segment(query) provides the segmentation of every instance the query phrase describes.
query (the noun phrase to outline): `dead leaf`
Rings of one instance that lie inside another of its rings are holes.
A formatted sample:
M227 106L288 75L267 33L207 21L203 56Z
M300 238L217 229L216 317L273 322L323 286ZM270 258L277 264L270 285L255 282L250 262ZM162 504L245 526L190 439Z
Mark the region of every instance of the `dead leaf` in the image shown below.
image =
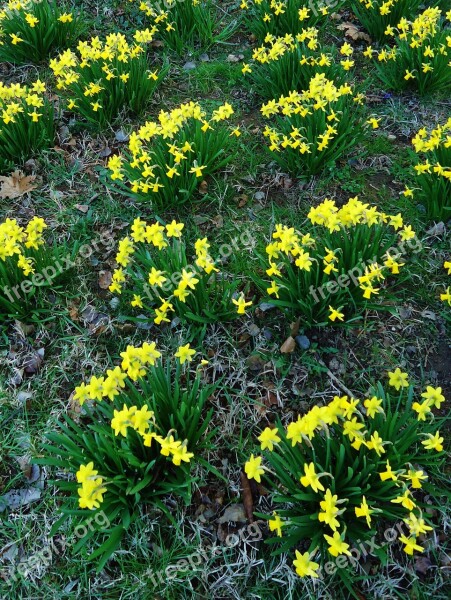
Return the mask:
M423 575L426 575L428 570L431 568L432 564L430 560L425 556L417 556L415 560L415 571L416 571Z
M83 213L87 213L89 209L89 205L84 205L86 204L80 205L82 204L77 204L73 207Z
M108 289L112 282L112 275L111 271L101 271L99 274L99 280L98 284L101 289L106 290Z
M295 350L296 344L295 339L291 336L289 336L285 342L284 342L280 348L280 352L285 354L286 353L291 353Z
M220 524L232 522L244 522L248 519L245 514L243 504L233 504L235 505L228 506L225 510L223 515L218 519L218 523Z
M219 228L223 227L224 221L224 220L223 216L218 214L217 216L213 218L213 223L217 226L215 227Z
M26 488L28 489L12 490L0 497L0 513L6 509L15 510L32 502L39 500L41 496L41 490L37 488Z
M247 519L252 523L254 519L253 516L253 512L254 506L252 493L249 480L245 473L241 471L241 484L243 491L242 495L244 508Z
M350 38L355 41L360 40L360 39L371 43L371 39L369 35L359 30L359 28L354 24L349 22L345 22L337 26L337 30L338 29L345 32L345 36Z
M249 196L245 194L242 194L238 196L237 195L236 199L238 202L238 207L241 208L245 206L249 199Z
M301 319L299 317L296 321L290 324L290 333L291 337L295 338L299 333Z
M242 54L235 55L233 54L229 54L226 60L228 62L234 63L239 62L239 61L244 59L244 55Z
M40 350L34 351L26 356L22 364L24 370L27 375L32 375L36 374L39 370L42 364L44 358L45 350L46 349L42 348Z
M36 179L36 175L30 175L26 176L22 171L16 170L9 176L0 176L0 198L9 199L15 199L33 190L37 187L34 183Z
M200 184L198 190L200 194L204 195L208 193L208 182L205 180L203 180Z

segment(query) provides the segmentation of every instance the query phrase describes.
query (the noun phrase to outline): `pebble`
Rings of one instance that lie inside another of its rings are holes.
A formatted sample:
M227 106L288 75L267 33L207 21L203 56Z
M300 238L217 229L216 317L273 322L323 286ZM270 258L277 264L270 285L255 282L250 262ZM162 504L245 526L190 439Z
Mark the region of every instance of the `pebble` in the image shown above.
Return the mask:
M295 340L298 346L303 350L308 350L310 347L311 343L308 337L304 335L299 335L295 337Z

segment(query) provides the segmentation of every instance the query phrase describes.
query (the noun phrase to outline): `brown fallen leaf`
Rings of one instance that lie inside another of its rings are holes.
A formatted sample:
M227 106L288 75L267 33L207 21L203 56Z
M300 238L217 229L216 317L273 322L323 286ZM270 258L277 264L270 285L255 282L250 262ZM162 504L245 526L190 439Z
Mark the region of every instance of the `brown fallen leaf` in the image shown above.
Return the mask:
M360 29L354 24L349 22L345 22L337 26L337 29L344 31L346 37L348 37L355 41L360 40L360 39L371 43L371 39L369 35L364 32L360 31Z
M252 493L249 480L245 473L241 471L241 484L243 491L242 495L244 508L247 519L251 522L254 520L253 513L254 506Z
M26 176L22 171L16 170L9 176L0 176L0 198L9 199L15 199L33 190L37 187L35 183L36 177L35 175L30 175Z
M99 279L98 283L100 288L104 290L108 289L112 282L112 275L111 271L101 271L99 274Z
M285 342L284 342L280 348L280 352L285 354L286 353L291 353L295 350L296 344L295 339L291 336L289 336Z
M205 180L203 180L200 184L198 190L200 194L204 195L208 193L208 182Z

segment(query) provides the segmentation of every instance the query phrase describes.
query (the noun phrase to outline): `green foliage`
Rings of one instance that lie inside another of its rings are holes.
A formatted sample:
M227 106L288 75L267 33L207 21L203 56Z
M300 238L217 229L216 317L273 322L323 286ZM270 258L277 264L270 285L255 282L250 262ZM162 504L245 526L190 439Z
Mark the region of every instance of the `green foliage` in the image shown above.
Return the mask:
M428 479L428 473L439 470L444 460L443 447L438 443L436 448L428 449L422 442L428 442L436 435L438 423L419 420L413 387L396 392L386 393L380 382L369 393L365 401L346 397L336 397L328 404L322 407L317 406L285 427L279 421L275 430L266 430L259 439L266 448L260 468L263 484L274 493L272 498L276 513L272 530L280 529L280 536L267 541L275 547L274 553L290 552L302 546L323 567L326 562L334 560L334 555L329 551L330 541L325 538L337 532L345 546L336 555L349 555L349 546L357 547L376 536L379 557L387 559L386 539L380 535L380 526L390 526L401 522L403 536L400 540L407 546L406 538L420 545L417 536L431 529L425 508L429 506L425 501L424 493L431 494L438 506L440 493ZM441 388L429 389L424 395L435 394L442 399ZM252 456L245 469L253 477ZM273 440L273 450L262 441L266 438ZM397 369L390 377L403 374ZM345 570L350 564L344 556ZM431 399L429 411L435 405ZM271 519L268 515L259 515L264 518Z
M0 172L7 172L12 165L26 161L41 150L51 147L54 141L55 133L55 112L54 105L45 94L45 85L38 79L28 87L17 84L6 86L0 82L0 112L2 121L0 131Z
M422 4L422 0L388 0L372 0L372 3L367 0L351 0L350 4L353 11L363 26L374 40L380 42L387 41L387 28L396 27L402 18L410 18L417 13L418 8Z
M110 556L119 545L125 532L139 516L140 508L152 507L160 510L171 521L172 517L164 502L165 497L172 495L181 497L185 503L189 502L194 479L190 474L190 462L171 461L172 452L162 453L165 446L181 443L194 456L193 460L211 468L200 455L211 446L214 430L208 431L213 409L206 410L208 398L214 393L216 386L205 384L199 371L194 377L183 371L179 363L175 367L169 359L165 364L140 358L140 350L154 352L154 343L140 348L127 347L122 366L126 375L125 356L132 362L140 361L139 376L127 380L124 389L118 387L112 401L105 400L94 404L85 404L85 413L80 423L67 416L58 424L59 432L47 432L48 443L44 445L46 456L36 462L75 474L81 466L93 463L106 490L103 497L91 511L74 507L78 493L82 496L79 484L73 479L67 481L59 479L55 483L65 496L61 509L63 515L53 528L54 533L68 520L81 525L88 516L105 515L107 524L99 533L95 526L74 545L73 549L76 553L100 536L101 542L88 559L95 560L97 571L101 570ZM149 419L146 433L140 432L138 423L133 423L132 414L144 408L154 414ZM131 419L123 432L114 434L114 419L119 419L127 411ZM84 391L94 384L92 379L90 384L76 389L80 399L84 398ZM117 366L113 373L122 372ZM150 433L150 444L145 436Z
M86 24L80 12L69 12L71 8L68 3L62 3L55 0L24 0L16 3L18 8L6 8L0 18L0 61L8 62L16 64L41 63L57 52L69 47L86 31Z
M390 274L398 274L406 249L400 241L413 239L407 247L416 247L416 241L410 227L400 232L399 241L394 229L403 225L401 215L390 217L353 198L339 210L334 201L326 200L316 208L312 208L308 216L314 226L302 234L286 226L278 225L273 235L273 242L266 247L267 257L261 259L261 269L265 269L269 279L255 274L254 280L260 290L270 295L267 301L293 316L301 318L303 326L325 325L336 320L348 322L368 308L380 308L380 304L375 303L371 296L379 294ZM334 315L332 308L341 312L341 317ZM389 219L391 227L385 223Z
M412 89L423 95L439 92L445 93L451 89L451 68L450 64L451 54L449 43L449 29L446 28L439 9L427 9L413 21L403 20L393 32L392 36L394 45L385 47L378 51L373 62L377 74L382 83L389 89L397 91ZM366 52L366 56L372 58L372 52L370 47Z
M110 288L112 292L119 292L122 299L142 313L143 309L158 324L169 322L172 314L184 321L204 324L236 319L237 314L233 302L240 283L239 279L230 280L225 274L220 273L209 253L210 245L206 238L197 240L192 251L191 257L181 234L182 224L171 224L166 227L166 237L164 227L156 223L149 226L138 218L132 226L132 237L137 243L132 243L129 237L119 242L119 251L116 257L118 264L126 267L117 269L113 274L113 283ZM175 225L174 231L179 237L170 236L170 228Z
M350 85L336 86L333 81L329 81L323 73L319 73L310 80L309 87L300 93L293 91L278 100L270 100L267 104L262 106L261 111L266 118L273 118L274 124L266 127L263 133L269 140L269 150L273 159L292 175L307 177L317 174L350 152L363 138L363 98L361 94L354 95Z
M153 31L136 31L134 37L134 41L129 43L122 34L110 34L103 43L96 38L78 45L78 55L70 49L49 62L56 78L58 88L67 100L67 108L80 115L96 128L100 128L112 123L124 111L139 115L146 109L155 91L170 69L167 63L160 69L151 70L145 45L152 41Z
M159 35L167 46L179 54L185 53L187 46L193 47L197 44L206 49L216 43L225 41L232 35L236 27L235 23L224 24L225 17L217 20L216 10L211 0L166 0L165 4L166 10L161 9L161 3L156 0L148 0L140 3L140 8L151 20L153 25L158 28Z
M114 183L108 183L112 188L141 201L150 202L152 207L159 211L181 206L192 198L203 179L227 165L233 158L234 139L228 127L222 122L230 117L234 112L231 106L227 103L215 110L209 120L198 103L193 102L183 105L169 112L161 111L157 122L146 122L138 131L132 133L127 150L120 156L111 157L108 163L111 179Z

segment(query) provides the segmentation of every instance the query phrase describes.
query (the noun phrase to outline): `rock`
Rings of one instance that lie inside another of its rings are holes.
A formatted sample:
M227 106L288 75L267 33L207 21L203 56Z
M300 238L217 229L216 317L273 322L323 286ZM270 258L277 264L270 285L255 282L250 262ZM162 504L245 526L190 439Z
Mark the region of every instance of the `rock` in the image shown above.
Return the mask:
M260 332L260 328L256 325L253 322L249 327L249 329L248 330L250 335L254 337L258 335Z
M124 132L124 131L120 129L115 134L115 139L120 143L124 143L128 141L129 139L129 135Z
M259 306L260 310L264 312L271 310L272 310L275 308L276 308L274 304L262 302Z
M120 303L120 302L119 298L115 297L113 298L112 298L109 304L110 304L110 306L113 310L117 309Z
M243 504L235 504L226 508L224 514L218 519L218 523L222 524L232 522L246 522L247 520L245 513Z
M265 193L261 191L257 191L254 195L254 199L258 200L259 201L265 199Z
M444 222L439 222L429 229L426 233L427 235L434 236L441 236L445 234L446 230L446 228Z
M294 338L298 346L303 350L308 350L310 347L311 343L308 337L304 335L298 335Z
M199 60L202 62L209 62L210 60L208 54L204 53L199 56Z
M266 340L269 341L272 339L272 331L265 327L263 330L263 335Z
M192 70L196 69L196 63L192 61L188 61L183 65L183 69L186 70Z

